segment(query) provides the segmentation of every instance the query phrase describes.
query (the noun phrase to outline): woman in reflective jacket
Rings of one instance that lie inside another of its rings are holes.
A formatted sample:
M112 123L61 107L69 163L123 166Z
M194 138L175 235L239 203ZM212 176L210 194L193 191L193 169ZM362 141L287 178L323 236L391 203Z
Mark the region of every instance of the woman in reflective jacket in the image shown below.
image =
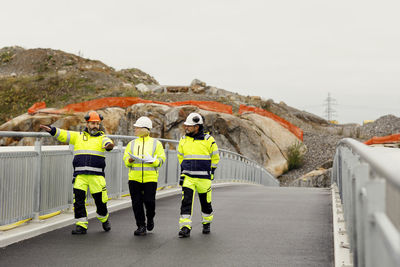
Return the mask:
M126 166L129 170L129 188L132 202L132 206L136 222L138 228L134 231L134 235L146 235L146 229L149 231L153 230L154 226L155 206L155 198L159 173L158 169L161 167L165 160L165 153L161 142L149 136L152 123L148 117L140 117L134 125L135 127L135 134L138 138L128 143L128 144L125 150L123 159ZM145 214L144 207L146 210L146 215ZM147 225L146 222L146 218L147 216Z

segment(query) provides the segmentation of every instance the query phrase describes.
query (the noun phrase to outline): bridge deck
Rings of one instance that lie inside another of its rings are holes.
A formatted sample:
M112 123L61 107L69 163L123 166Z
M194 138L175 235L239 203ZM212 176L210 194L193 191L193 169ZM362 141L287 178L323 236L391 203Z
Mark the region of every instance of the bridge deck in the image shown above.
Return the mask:
M136 229L131 209L125 209L111 214L112 231L108 233L103 232L100 224L95 220L90 220L88 234L83 236L74 236L70 234L71 226L59 229L0 249L0 266L76 266L80 265L93 266L247 266L333 266L333 248L331 202L330 191L325 189L277 188L249 185L240 185L217 188L213 190L213 204L215 215L210 235L201 235L200 213L199 202L197 196L195 201L192 236L187 239L178 239L178 223L180 200L180 194L157 200L155 229L145 237L135 237L132 232Z

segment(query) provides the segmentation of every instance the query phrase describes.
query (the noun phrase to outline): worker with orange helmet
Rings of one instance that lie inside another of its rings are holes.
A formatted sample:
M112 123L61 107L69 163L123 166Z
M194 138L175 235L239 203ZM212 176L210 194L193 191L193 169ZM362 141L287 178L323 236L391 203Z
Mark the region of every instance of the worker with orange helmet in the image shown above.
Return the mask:
M90 111L85 116L86 124L86 128L81 132L63 130L52 126L40 125L41 128L48 132L53 136L57 138L58 141L74 145L74 157L73 161L74 173L73 186L74 200L74 212L76 223L75 228L71 234L86 234L88 227L88 219L85 204L88 186L97 208L97 218L102 224L104 231L108 232L111 228L107 206L108 197L106 188L105 173L105 151L111 151L114 146L113 141L100 130L100 126L103 116L95 111Z

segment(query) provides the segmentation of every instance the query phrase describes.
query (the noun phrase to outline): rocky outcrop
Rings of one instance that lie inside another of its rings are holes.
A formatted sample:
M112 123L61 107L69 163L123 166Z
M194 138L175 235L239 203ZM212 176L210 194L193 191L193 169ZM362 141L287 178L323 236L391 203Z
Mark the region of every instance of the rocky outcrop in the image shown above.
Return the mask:
M287 148L299 140L293 134L272 119L251 113L247 113L240 115L233 115L202 110L193 106L185 106L173 107L157 104L147 104L141 103L125 108L108 108L97 111L104 116L103 126L107 133L121 135L134 135L133 123L141 116L149 116L154 124L151 133L153 137L178 140L183 134L183 123L188 114L192 112L199 112L205 119L205 130L210 132L215 137L218 147L239 153L261 164L277 177L287 169ZM85 125L83 118L83 113L61 115L57 114L40 114L32 115L24 114L0 126L0 131L39 131L39 124L50 124L60 128L78 131L83 129ZM34 140L25 138L17 140L8 138L0 139L0 145L32 145ZM58 143L53 138L46 138L42 141L48 145Z
M329 187L331 184L331 169L327 169L321 168L320 169L312 171L293 181L290 185L290 186L303 187Z

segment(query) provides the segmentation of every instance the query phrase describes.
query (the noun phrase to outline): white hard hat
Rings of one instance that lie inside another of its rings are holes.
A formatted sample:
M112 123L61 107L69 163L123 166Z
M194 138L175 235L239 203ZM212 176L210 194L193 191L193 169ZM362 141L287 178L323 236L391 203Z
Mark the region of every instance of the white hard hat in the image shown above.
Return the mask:
M144 116L143 116L139 118L134 125L136 127L152 129L152 122L148 117Z
M197 113L190 113L186 119L186 122L185 120L184 125L191 126L197 125L201 124L202 126L203 122L203 119L201 115Z

